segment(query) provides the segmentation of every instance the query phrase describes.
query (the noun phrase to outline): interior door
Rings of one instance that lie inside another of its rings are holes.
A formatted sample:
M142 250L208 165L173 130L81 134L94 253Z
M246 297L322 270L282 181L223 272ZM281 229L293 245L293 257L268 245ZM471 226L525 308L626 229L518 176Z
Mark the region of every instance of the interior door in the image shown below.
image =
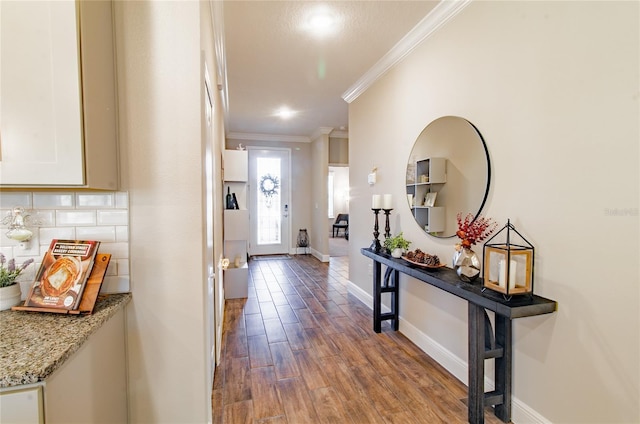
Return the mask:
M208 69L203 53L201 59L204 84L202 96L204 117L203 122L204 142L204 176L205 190L204 194L205 208L204 220L205 230L205 259L204 264L207 277L204 288L206 297L205 302L206 317L205 328L205 340L207 348L207 387L212 389L215 366L220 349L220 341L217 335L217 330L221 333L222 321L218 318L216 300L214 293L216 283L221 284L215 274L214 233L214 215L216 194L214 184L214 169L213 124L214 102L212 95L212 89Z
M290 205L289 201L290 153L290 149L262 148L249 148L249 188L250 234L249 255L264 255L285 254L289 252L290 240Z

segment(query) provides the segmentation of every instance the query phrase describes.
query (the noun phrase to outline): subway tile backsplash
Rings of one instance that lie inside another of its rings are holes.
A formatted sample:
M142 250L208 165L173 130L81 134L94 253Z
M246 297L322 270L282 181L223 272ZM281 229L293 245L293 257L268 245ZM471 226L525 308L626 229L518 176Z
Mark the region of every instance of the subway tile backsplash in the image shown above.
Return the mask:
M105 293L124 292L130 291L129 271L129 238L128 215L129 200L127 192L84 192L0 192L0 214L3 218L16 206L23 207L38 223L30 229L34 232L28 251L22 249L18 243L5 237L6 226L2 227L0 235L0 251L8 258L15 258L18 265L32 257L36 262L25 270L19 279L21 283L22 295L24 299L34 278L43 256L52 239L70 239L97 240L101 242L99 252L113 254L101 291Z

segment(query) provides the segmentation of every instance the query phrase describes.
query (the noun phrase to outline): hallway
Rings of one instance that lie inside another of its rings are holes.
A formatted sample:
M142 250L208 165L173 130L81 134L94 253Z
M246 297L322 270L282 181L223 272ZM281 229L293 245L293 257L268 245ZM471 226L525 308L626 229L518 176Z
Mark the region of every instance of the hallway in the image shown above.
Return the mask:
M348 257L334 257L328 265L309 255L298 255L286 260L250 261L249 299L227 300L223 339L222 364L217 368L212 401L214 423L403 423L467 423L466 387L398 332L391 331L386 323L381 334L373 333L371 310L347 292ZM486 423L501 423L492 413L485 413Z

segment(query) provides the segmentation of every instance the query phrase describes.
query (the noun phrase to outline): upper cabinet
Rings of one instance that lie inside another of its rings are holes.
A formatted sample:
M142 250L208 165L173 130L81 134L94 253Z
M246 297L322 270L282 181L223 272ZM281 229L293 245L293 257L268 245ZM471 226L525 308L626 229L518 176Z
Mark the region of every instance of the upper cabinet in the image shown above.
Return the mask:
M224 181L229 182L248 182L248 151L244 150L224 150Z
M112 1L36 1L32 2L0 2L0 185L5 188L14 187L34 188L43 187L63 187L114 190L118 188L116 97L112 9Z

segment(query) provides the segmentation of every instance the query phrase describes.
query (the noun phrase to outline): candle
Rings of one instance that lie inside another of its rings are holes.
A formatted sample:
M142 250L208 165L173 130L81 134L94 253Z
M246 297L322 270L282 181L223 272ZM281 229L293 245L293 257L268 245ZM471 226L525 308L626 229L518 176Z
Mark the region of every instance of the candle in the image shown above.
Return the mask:
M377 194L374 194L372 197L372 209L381 209L381 196Z
M384 194L383 199L383 209L388 209L386 210L392 209L392 195L390 194Z
M506 267L507 261L504 259L499 261L499 276L498 283L500 287L505 288L507 283L506 272ZM511 260L509 266L509 279L508 281L510 290L515 288L516 282L516 275L517 263L513 260Z

